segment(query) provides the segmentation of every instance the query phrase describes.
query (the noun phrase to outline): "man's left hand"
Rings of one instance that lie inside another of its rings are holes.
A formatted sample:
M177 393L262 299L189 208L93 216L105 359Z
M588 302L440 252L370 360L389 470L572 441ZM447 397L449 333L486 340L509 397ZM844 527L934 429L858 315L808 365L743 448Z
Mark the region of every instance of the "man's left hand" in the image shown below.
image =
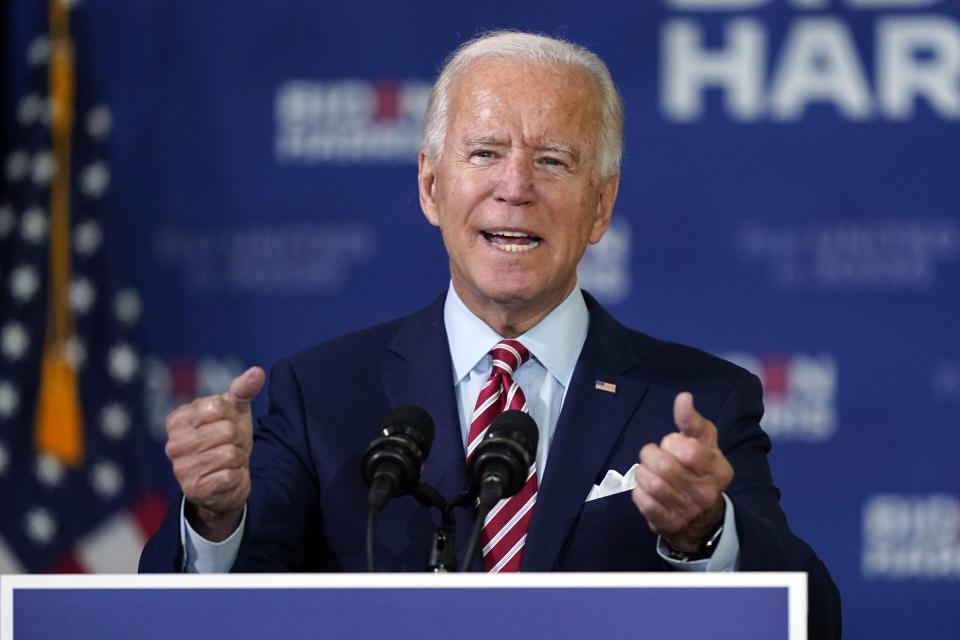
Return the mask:
M733 468L717 446L717 430L714 424L699 414L694 408L692 395L686 391L677 395L674 404L674 421L679 431L666 435L658 445L651 443L644 446L639 453L640 463L636 470L637 487L632 492L633 501L646 518L653 532L660 535L672 548L683 551L697 550L706 538L720 525L724 516L724 502L721 494L733 479Z

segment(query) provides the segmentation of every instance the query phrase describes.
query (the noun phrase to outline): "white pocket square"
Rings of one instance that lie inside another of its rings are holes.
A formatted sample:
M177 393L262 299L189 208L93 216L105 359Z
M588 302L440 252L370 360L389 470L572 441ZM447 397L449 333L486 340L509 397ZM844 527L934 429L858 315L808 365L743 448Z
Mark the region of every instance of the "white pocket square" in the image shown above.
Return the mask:
M594 485L588 495L586 501L602 498L618 493L631 490L637 485L635 477L635 471L639 464L635 464L623 475L612 469L608 471L599 485Z

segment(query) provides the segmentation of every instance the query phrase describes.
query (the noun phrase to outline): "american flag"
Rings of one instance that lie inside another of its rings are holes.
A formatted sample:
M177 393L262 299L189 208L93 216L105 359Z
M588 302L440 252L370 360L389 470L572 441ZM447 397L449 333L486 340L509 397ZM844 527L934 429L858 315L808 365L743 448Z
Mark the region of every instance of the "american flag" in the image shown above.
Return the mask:
M83 35L71 32L76 2L56 1L18 3L4 39L14 33L23 41L7 71L13 87L10 122L4 122L0 193L0 572L133 572L145 537L157 527L167 498L153 489L160 448L148 435L142 411L142 357L137 345L142 305L122 256L126 250L111 193L111 170L108 153L113 116L108 105L98 101L91 86L77 70L83 60Z

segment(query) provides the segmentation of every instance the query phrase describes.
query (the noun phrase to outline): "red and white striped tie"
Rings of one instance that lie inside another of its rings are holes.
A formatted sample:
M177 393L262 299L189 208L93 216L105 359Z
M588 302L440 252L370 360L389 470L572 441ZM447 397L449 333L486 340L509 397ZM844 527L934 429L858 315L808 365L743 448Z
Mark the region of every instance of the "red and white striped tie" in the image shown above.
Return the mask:
M535 460L530 466L525 484L516 495L498 502L487 515L481 537L485 567L488 572L515 572L519 570L526 536L536 500L537 488L536 464ZM526 400L522 391L512 378L513 372L529 358L529 351L516 340L503 340L490 351L493 367L489 378L480 392L472 418L468 439L467 459L470 458L495 417L504 410L519 410L527 412Z

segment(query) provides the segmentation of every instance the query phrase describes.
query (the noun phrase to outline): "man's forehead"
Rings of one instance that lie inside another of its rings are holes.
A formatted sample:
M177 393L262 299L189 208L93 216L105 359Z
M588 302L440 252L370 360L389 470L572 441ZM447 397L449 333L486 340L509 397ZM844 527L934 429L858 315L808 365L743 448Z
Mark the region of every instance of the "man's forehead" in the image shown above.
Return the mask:
M502 115L520 109L528 109L527 115L552 114L553 118L539 118L541 125L548 122L583 125L596 123L599 116L599 106L593 80L585 70L565 65L529 62L511 59L493 58L473 61L462 69L452 78L450 99L451 119L449 123L457 129L457 136L467 140L494 142L501 141L505 133L499 120ZM543 143L570 144L569 135L559 135L560 131L534 130L526 132Z
M472 60L455 72L451 78L451 88L455 91L461 86L497 88L512 80L524 82L528 82L532 79L558 83L566 86L573 85L587 85L596 86L596 82L585 68L555 62L545 62L501 56L489 56Z

